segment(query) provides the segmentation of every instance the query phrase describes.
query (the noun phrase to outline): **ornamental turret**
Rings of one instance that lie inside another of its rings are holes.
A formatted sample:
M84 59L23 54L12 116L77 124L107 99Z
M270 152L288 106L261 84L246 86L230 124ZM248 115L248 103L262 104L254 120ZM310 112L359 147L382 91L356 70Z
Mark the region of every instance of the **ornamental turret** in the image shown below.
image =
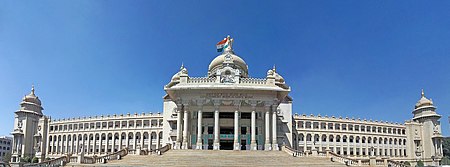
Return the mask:
M40 98L35 95L35 90L33 85L31 91L28 95L26 95L24 96L21 103L20 104L20 110L18 111L29 112L39 115L42 115L43 106L42 108Z
M35 90L33 85L31 91L31 92L23 98L20 104L20 108L15 113L14 129L11 133L14 137L12 149L12 157L11 162L19 162L21 158L28 156L28 157L32 157L36 156L35 139L35 135L39 134L38 133L38 129L42 126L39 125L40 120L43 116L41 102L38 96L35 95Z
M425 165L434 165L434 161L438 161L442 158L443 154L442 145L442 138L440 120L441 116L436 113L436 108L434 105L432 100L427 98L423 90L421 91L421 97L415 106L413 112L412 112L414 116L412 121L406 121L406 129L407 135L410 140L408 140L409 151L408 155L415 159L422 160L424 161Z
M420 100L416 103L413 113L414 115L413 119L414 121L423 122L423 118L424 119L428 118L439 119L441 116L436 113L436 108L433 104L433 101L430 99L426 98L423 90L422 88L421 96Z

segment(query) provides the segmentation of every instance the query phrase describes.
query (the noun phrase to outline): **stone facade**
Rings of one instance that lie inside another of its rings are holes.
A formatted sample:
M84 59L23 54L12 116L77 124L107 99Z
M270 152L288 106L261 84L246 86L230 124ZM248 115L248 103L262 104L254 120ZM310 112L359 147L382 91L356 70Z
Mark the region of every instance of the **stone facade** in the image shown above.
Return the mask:
M36 156L41 159L58 157L68 154L103 155L127 148L136 154L157 149L168 144L173 144L173 149L250 150L265 150L278 151L282 145L303 152L319 152L328 150L346 156L365 160L370 157L389 158L400 161L409 161L413 164L420 159L429 165L442 158L442 138L439 119L432 102L425 97L423 93L413 112L414 117L402 124L362 119L307 115L292 115L293 99L289 96L290 88L275 67L269 70L265 78L250 78L247 65L244 60L235 54L230 46L210 63L206 77L190 77L187 68L182 65L180 69L164 87L166 94L163 98L163 113L151 113L99 116L53 120L43 114L41 102L32 89L31 93L23 98L19 110L15 112L13 155L12 162L18 162L23 156Z

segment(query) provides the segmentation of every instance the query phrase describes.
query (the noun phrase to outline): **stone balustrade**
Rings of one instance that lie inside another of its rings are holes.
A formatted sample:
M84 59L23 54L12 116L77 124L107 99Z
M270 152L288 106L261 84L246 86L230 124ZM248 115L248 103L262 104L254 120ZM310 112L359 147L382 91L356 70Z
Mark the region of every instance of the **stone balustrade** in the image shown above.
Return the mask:
M325 157L329 158L333 162L338 162L342 164L344 164L348 166L381 166L402 167L408 167L408 166L402 163L392 160L386 158L378 159L375 157L371 157L368 159L356 159L340 155L330 151L317 151L319 150L307 151L303 152L303 151L296 150L287 146L282 146L282 151L283 151L295 157L306 157L310 156L317 157Z
M240 84L247 85L266 85L267 83L266 84L266 79L254 78L241 78Z
M189 84L201 84L210 83L214 83L216 82L216 78L214 77L190 77L187 82Z

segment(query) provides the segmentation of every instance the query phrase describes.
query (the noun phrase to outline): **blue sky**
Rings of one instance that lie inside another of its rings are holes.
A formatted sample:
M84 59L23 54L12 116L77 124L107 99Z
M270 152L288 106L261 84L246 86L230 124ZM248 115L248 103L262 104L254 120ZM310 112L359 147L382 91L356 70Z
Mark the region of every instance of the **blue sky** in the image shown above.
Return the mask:
M215 44L229 34L235 39L234 50L248 63L250 76L262 78L275 63L279 72L291 87L295 113L315 114L356 117L394 122L403 122L411 118L413 107L420 97L420 89L425 89L426 96L432 98L442 117L443 134L449 136L448 120L450 105L450 1L349 1L227 1L93 1L0 1L0 113L0 135L7 135L12 131L14 115L23 96L29 93L31 84L35 84L37 94L43 102L44 114L57 118L162 111L163 87L178 70L183 61L191 76L205 76L209 62L217 56Z

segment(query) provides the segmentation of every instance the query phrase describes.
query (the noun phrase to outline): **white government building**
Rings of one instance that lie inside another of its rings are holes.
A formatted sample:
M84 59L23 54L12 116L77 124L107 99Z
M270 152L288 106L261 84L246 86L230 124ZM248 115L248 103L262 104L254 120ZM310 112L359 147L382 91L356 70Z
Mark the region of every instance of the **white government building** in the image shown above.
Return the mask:
M360 119L315 115L293 115L292 107L293 101L289 94L291 89L275 68L268 70L266 78L250 78L247 65L244 60L235 54L232 49L232 40L228 36L229 46L210 63L206 77L191 77L183 65L164 88L166 94L163 98L163 113L141 113L97 116L52 120L42 112L43 108L40 100L35 94L34 86L30 93L23 98L19 109L15 113L13 136L12 162L18 162L24 156L37 157L41 159L62 157L67 154L104 155L126 148L137 153L158 149L169 144L173 145L173 149L250 150L280 150L281 146L286 146L304 153L327 150L345 156L363 159L373 156L380 158L388 158L398 161L409 161L413 163L420 160L428 164L440 160L443 154L441 129L439 120L441 116L434 112L436 108L431 100L426 98L423 92L412 113L414 117L402 124Z

